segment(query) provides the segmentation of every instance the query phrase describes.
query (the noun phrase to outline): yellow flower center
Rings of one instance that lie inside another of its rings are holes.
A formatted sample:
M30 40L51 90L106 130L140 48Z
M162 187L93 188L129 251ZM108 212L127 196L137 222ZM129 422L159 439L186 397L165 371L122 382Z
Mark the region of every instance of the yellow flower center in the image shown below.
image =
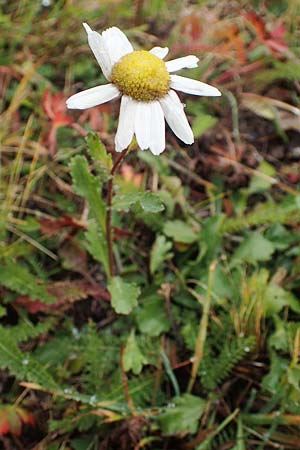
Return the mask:
M130 96L135 100L147 102L156 100L165 96L169 90L170 82L170 77L164 62L156 56L147 51L141 50L143 51L135 51L124 56L114 66L112 71L111 80L119 89L124 94Z

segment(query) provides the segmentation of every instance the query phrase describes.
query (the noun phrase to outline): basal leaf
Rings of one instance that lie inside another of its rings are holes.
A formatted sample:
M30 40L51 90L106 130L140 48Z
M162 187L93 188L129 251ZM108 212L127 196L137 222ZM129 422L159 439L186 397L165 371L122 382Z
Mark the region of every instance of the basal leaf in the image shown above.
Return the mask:
M198 422L204 411L206 403L202 398L189 394L185 394L180 397L175 397L168 408L157 418L164 434L171 435L181 433L195 433L198 428Z
M147 334L151 336L159 336L163 332L167 332L170 327L170 322L166 314L164 304L164 300L162 297L155 295L145 298L143 304L137 309L136 314L136 319L138 327L141 333Z
M119 314L129 314L132 310L137 304L137 301L140 294L140 288L133 283L129 283L124 281L120 276L112 277L109 283L108 288L111 295L111 304L115 311Z
M149 213L157 213L164 210L164 206L159 197L159 196L151 192L133 192L127 194L115 195L113 202L113 208L118 211L123 211L127 212L136 205L140 207L144 212Z
M172 258L173 255L171 251L172 247L172 243L168 241L167 240L165 236L157 236L157 237L152 247L150 255L150 270L152 274L166 261Z
M163 205L159 196L151 192L144 192L140 197L139 202L141 207L144 212L151 213L156 213L160 212L164 210L164 205Z
M132 207L134 205L139 201L140 197L140 192L131 192L133 193L125 194L119 194L121 195L116 194L113 199L113 205L112 205L114 210L128 212Z
M232 262L243 261L250 263L255 263L261 261L268 261L275 250L273 244L263 236L257 232L253 232L248 235L243 242L236 251L233 256Z
M125 371L131 371L136 375L140 374L143 367L143 365L147 364L147 360L141 351L139 347L136 339L134 330L132 330L127 340L125 349L124 358L124 363Z
M274 314L279 312L284 306L288 306L294 311L298 313L300 312L300 301L290 292L284 289L280 286L276 284L271 282L267 287L265 293L263 297L263 302L262 307L265 314L271 316Z
M169 237L173 238L174 241L187 244L191 244L197 240L198 236L194 229L187 223L180 220L172 220L174 221L169 221L165 223L164 229L164 233Z

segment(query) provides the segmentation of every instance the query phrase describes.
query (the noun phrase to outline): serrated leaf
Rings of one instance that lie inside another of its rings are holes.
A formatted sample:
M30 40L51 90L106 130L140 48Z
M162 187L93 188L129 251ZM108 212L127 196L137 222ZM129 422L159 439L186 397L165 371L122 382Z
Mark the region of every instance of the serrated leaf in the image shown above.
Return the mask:
M155 295L145 298L143 303L138 309L136 313L136 321L139 329L141 333L150 335L151 336L158 336L162 333L168 331L170 327L170 321L167 316L164 305L164 300L162 297Z
M244 261L250 263L255 263L261 261L268 261L275 250L274 245L267 239L257 232L254 232L249 234L235 252L232 259L232 262Z
M206 403L202 398L189 394L185 394L180 397L175 397L170 404L170 406L157 418L164 434L171 435L181 433L195 433L198 428L198 422L205 409Z
M140 206L143 211L149 213L157 213L164 210L164 206L160 199L158 195L150 192L133 192L127 194L115 195L113 202L113 209L119 211L123 211L127 212L136 205Z
M300 312L300 302L291 292L287 291L280 286L276 284L271 282L267 287L263 297L262 307L265 314L271 316L279 312L284 306L288 306L294 311L298 313Z
M136 375L140 374L143 367L143 365L147 364L147 360L141 351L139 347L136 339L134 330L132 330L127 340L124 355L124 365L125 371L131 371Z
M141 196L139 200L140 205L143 211L149 213L157 213L164 210L164 205L163 205L159 196L151 192L146 192L141 194Z
M114 210L120 211L129 212L130 208L138 202L140 197L140 193L138 192L135 192L127 194L122 194L120 195L116 194L113 199L113 203L112 206Z
M85 246L87 250L93 257L97 261L103 264L105 272L108 276L109 272L109 265L108 258L107 243L104 235L97 224L94 220L90 220L88 224L88 229L85 234L86 242Z
M89 153L95 163L96 170L97 170L103 182L108 179L113 163L111 154L107 152L105 145L101 142L99 136L95 133L89 133L86 139L87 144Z
M108 285L108 289L111 295L111 304L115 311L119 314L129 314L132 310L137 304L137 301L140 294L140 288L133 283L124 282L121 277L117 276L112 277Z
M89 205L92 215L98 223L103 233L105 233L105 222L106 216L105 211L106 207L105 203L101 197L101 184L98 178L92 175L90 172L87 160L84 156L80 155L76 155L71 161L70 165L74 188L75 192L79 195L83 197L88 201Z
M176 220L172 221L167 221L164 227L164 233L169 237L173 238L174 241L187 244L190 244L194 242L198 239L198 235L190 225L180 220Z
M47 285L42 281L32 274L29 271L26 267L16 263L12 262L6 262L6 264L0 265L0 284L22 295L28 295L32 299L37 299L42 301L46 303L50 303L55 301L55 297L50 294L47 289Z
M173 254L173 253L169 251L172 249L172 243L168 241L167 240L165 236L157 236L157 237L152 247L150 254L150 271L152 274L156 272L159 267L166 261L172 258Z

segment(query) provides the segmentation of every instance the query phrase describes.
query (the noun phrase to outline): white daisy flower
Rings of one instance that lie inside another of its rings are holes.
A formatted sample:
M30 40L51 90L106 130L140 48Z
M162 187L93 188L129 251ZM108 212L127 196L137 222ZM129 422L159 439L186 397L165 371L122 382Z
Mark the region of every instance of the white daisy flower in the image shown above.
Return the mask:
M109 28L101 34L94 31L85 23L83 25L87 33L89 45L97 60L105 77L111 83L92 88L73 95L67 101L67 107L73 109L85 109L99 105L121 96L120 116L115 141L116 151L120 152L127 148L135 135L140 149L144 150L149 148L154 155L159 155L165 148L165 119L176 136L186 144L192 144L194 140L193 133L184 112L184 107L174 89L189 94L203 96L221 96L220 90L202 82L173 74L172 73L184 68L196 68L199 60L196 56L191 55L164 62L163 60L168 52L168 48L155 47L148 51L141 50L135 51L124 33L116 27Z

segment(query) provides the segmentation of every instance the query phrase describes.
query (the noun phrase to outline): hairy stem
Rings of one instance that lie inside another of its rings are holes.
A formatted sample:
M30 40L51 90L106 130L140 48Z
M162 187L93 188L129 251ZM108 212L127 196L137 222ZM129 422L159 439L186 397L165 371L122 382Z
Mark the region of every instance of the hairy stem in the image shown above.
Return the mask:
M114 163L110 173L110 177L108 182L107 191L107 199L106 204L107 202L106 215L106 236L108 252L110 277L115 275L115 269L113 253L113 241L111 221L111 214L113 194L113 184L114 176L121 163L125 157L128 151L128 148L120 154Z

